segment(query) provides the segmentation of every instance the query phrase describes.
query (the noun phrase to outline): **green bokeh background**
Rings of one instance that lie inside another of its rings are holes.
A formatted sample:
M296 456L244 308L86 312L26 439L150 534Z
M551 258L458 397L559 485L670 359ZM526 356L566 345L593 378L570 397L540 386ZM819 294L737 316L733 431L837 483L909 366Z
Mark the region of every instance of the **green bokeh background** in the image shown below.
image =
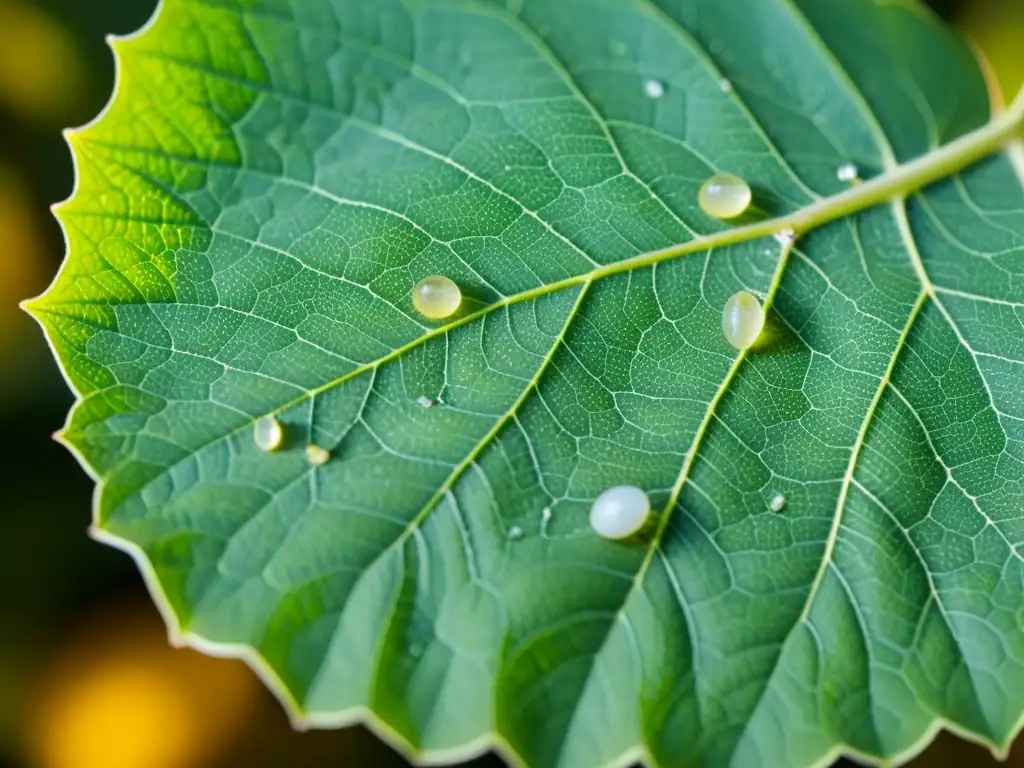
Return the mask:
M42 759L39 744L74 743L71 719L59 705L89 707L91 699L63 695L101 668L114 681L132 679L127 660L141 655L152 679L167 679L180 696L192 695L196 705L185 707L191 720L217 723L224 738L200 742L184 762L179 750L161 751L161 745L185 738L171 721L151 746L147 763L132 768L204 768L216 766L402 766L405 762L363 729L299 734L291 730L277 702L236 667L226 679L217 673L238 662L187 660L194 652L167 647L159 617L128 557L86 537L93 484L69 454L49 438L62 424L72 399L34 322L16 309L17 301L39 293L53 276L64 254L63 236L48 206L67 197L72 187L72 163L60 129L89 121L106 102L113 80L113 61L103 37L133 31L150 16L155 0L0 0L0 435L5 435L0 471L0 767L66 768ZM1024 82L1024 0L931 0L935 10L963 28L982 49L1004 91L1011 97ZM116 768L120 754L118 735L128 729L144 738L146 711L138 691L125 684L103 700L103 711L90 713L98 759L83 752L73 768ZM914 763L919 766L995 765L987 752L944 735ZM28 17L44 31L33 35L14 28ZM1024 766L1024 742L1015 748L1008 765ZM500 766L496 759L482 758L473 765ZM185 706L172 697L167 706Z

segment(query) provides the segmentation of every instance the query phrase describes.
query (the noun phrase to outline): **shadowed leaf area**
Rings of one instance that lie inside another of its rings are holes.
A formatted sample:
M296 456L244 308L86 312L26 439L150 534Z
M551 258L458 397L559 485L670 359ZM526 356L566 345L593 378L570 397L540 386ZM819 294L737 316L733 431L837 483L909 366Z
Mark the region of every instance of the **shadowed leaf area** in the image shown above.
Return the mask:
M914 754L941 725L1002 751L1020 726L1024 707L1024 202L1017 148L1001 149L1024 107L991 123L985 81L967 46L910 0L166 0L147 31L117 43L118 91L101 120L72 136L79 189L60 210L70 255L51 291L31 304L80 398L62 435L98 480L95 535L134 553L176 634L201 648L248 658L300 722L325 727L367 718L410 756L451 762L490 747L531 768L578 768L643 761L652 766L814 766L845 753L876 761ZM644 488L657 518L644 536L624 543L601 540L587 522L594 498L620 483ZM719 171L746 179L763 219L731 226L707 217L696 204L700 184ZM721 308L741 289L761 297L768 310L765 331L753 349L737 353L722 335ZM464 297L455 315L432 321L413 309L412 287L431 274L450 277ZM260 450L254 427L270 415L284 428L280 448ZM807 224L793 247L771 234L791 222Z

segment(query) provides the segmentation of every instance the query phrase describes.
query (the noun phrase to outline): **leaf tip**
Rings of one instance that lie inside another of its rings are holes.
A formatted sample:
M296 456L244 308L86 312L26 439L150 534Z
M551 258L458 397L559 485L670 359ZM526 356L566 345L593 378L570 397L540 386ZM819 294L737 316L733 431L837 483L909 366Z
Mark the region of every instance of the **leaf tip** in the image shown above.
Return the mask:
M39 307L41 296L21 300L18 304L19 309L34 318L37 318L37 311Z
M49 299L51 289L49 286L44 292L34 297L27 298L19 302L17 307L34 320L45 330L48 329L44 318L51 306Z

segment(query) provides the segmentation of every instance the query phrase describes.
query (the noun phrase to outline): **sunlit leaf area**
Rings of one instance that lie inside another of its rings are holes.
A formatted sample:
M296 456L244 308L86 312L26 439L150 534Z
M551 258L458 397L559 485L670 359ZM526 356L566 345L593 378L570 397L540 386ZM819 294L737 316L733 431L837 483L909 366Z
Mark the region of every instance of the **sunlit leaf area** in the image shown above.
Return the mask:
M130 64L106 122L71 139L86 193L60 211L74 259L31 317L18 305L47 291L66 255L65 234L50 207L71 197L75 175L65 129L89 124L109 101L116 72L109 37L129 35L154 17L152 0L0 0L0 427L8 442L0 463L0 768L226 768L230 766L405 766L408 760L568 768L629 764L800 768L894 758L918 767L1024 765L1024 742L1000 751L1019 718L1021 606L1020 482L999 419L1018 422L1022 280L956 267L984 246L1007 265L1022 234L1009 161L889 206L981 157L914 175L869 199L872 179L981 126L1024 86L1024 2L1006 0L876 0L891 16L831 14L871 1L765 0L763 18L731 20L790 49L813 27L821 43L805 47L806 71L783 71L783 57L707 49L742 76L708 79L698 48L716 36L710 0L407 1L402 15L344 0L171 0L147 37L114 45ZM934 60L930 83L879 109L888 83L859 96L855 24L881 21L866 39ZM587 518L593 498L618 482L645 485L653 516L631 541L600 541ZM696 191L717 166L711 154L747 171L751 209L724 225ZM748 290L759 340L748 353L740 324L723 338L720 308ZM817 230L795 243L760 223L799 221L807 209ZM899 597L859 605L856 596L881 573ZM240 312L187 312L254 292L264 296ZM164 284L166 253L202 255ZM801 117L778 98L842 105ZM229 380L218 380L214 350L236 349ZM410 109L404 117L359 100L362 92ZM181 105L159 126L146 113L160 101ZM429 292L412 286L435 271L453 276ZM846 192L854 202L832 214L821 201ZM843 265L848 252L861 252L866 280ZM355 8L334 31L326 8ZM269 597L252 575L288 588ZM821 439L815 444L786 427L796 422ZM936 18L970 41L941 37ZM337 254L347 260L332 304ZM565 15L601 7L576 27ZM851 511L834 527L835 497ZM859 131L860 109L882 117ZM836 166L836 145L858 161Z

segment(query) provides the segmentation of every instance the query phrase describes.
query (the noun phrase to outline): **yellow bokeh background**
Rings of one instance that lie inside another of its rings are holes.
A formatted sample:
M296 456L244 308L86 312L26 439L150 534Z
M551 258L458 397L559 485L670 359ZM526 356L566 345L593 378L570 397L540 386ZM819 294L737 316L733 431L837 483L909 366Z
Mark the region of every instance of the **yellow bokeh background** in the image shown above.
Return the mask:
M187 649L174 649L168 644L166 632L155 613L140 611L131 606L113 606L90 617L89 626L72 634L37 682L26 713L24 748L29 764L49 768L174 768L199 765L209 757L221 754L240 733L256 705L259 683L242 662L213 659Z

